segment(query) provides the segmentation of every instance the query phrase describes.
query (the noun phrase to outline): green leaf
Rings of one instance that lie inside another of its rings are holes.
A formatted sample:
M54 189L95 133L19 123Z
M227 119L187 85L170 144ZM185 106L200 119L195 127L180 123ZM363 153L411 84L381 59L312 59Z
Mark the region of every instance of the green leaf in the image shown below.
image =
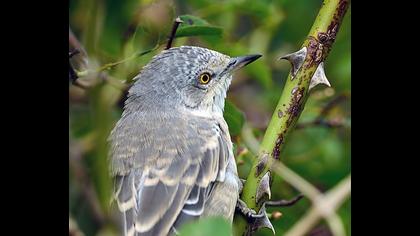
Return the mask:
M221 218L209 218L205 219L202 219L199 221L188 223L182 226L181 230L179 232L181 236L212 236L216 235L221 236L230 236L232 233L231 226L225 219Z
M220 27L213 26L211 25L206 21L200 18L190 15L184 15L180 16L180 19L184 22L180 24L175 37L197 36L204 35L214 35L221 36L223 29Z
M232 103L230 101L226 101L225 103L224 112L224 117L229 127L229 131L231 135L239 135L243 126L245 121L245 117L243 113Z

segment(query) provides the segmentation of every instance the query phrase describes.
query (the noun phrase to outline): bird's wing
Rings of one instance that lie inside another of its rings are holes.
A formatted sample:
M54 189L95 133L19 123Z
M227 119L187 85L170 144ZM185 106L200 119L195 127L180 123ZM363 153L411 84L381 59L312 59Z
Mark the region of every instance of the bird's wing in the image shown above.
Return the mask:
M205 202L215 181L223 181L229 156L232 155L232 148L226 124L205 118L193 118L181 119L173 117L151 119L151 117L143 118L141 114L124 115L110 136L111 146L111 171L115 177L115 194L119 210L124 214L126 235L164 235L177 230L180 224L192 218L197 218L202 214Z

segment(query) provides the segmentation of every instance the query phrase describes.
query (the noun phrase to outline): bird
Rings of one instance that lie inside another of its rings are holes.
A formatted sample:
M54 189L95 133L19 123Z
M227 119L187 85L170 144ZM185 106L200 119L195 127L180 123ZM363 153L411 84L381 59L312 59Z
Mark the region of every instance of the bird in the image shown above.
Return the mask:
M114 180L114 198L121 216L123 235L147 236L177 235L181 226L187 222L213 216L220 216L232 222L242 183L239 179L228 125L223 116L224 107L227 91L231 83L233 72L258 59L261 55L257 54L235 57L231 57L210 49L194 46L181 46L164 50L152 58L134 79L134 83L129 89L122 114L109 136L109 159L110 173Z

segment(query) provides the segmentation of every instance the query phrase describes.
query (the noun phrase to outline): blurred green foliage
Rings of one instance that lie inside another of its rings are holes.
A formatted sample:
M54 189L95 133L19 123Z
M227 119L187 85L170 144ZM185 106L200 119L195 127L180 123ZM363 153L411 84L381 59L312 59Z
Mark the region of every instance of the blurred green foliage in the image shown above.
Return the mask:
M180 235L184 235L205 236L215 236L213 235L222 236L230 236L232 231L230 223L223 219L219 218L208 218L208 219L198 222L193 222L186 224L185 225L180 231Z
M196 36L213 35L220 36L224 30L220 27L216 27L211 25L206 21L202 19L195 16L189 15L183 15L179 17L183 22L177 30L176 33L176 37Z
M239 135L241 131L245 121L245 117L243 113L233 104L229 101L225 101L224 113L224 117L229 126L229 132L231 136L235 136Z
M69 7L70 28L86 50L88 57L88 64L80 63L80 54L71 59L77 71L95 70L108 63L124 61L105 70L106 76L114 81L129 82L151 58L163 49L175 18L181 15L184 22L180 27L173 46L188 45L202 46L233 56L258 53L264 56L237 73L229 91L225 114L236 149L243 150L246 146L241 128L246 122L257 139L261 139L281 92L290 67L287 61L277 61L278 57L297 50L305 38L321 5L322 0L282 0L274 1L234 0L230 1L214 0L189 0L185 1L153 0L72 0ZM88 90L70 84L69 99L70 170L69 183L69 216L74 219L85 235L117 235L116 217L109 207L112 180L108 177L107 156L107 135L121 115L125 92L112 83L103 82L101 73L90 73L84 78L87 82L102 81ZM351 9L349 9L326 63L326 74L333 88L318 87L314 89L299 122L312 121L329 101L342 94L348 98L334 107L324 118L339 121L344 125L337 128L313 126L295 130L288 138L281 159L288 166L323 191L327 191L350 173L351 143L350 93L351 63L350 45ZM300 219L312 204L306 199L291 207L279 209L283 215L279 220L272 221L277 233L281 235ZM188 226L184 229L187 235L197 235L195 226L201 228L202 235L209 235L205 230L220 230L220 235L230 230L228 225L215 219ZM296 190L280 178L274 178L272 199L287 199L297 195ZM242 156L238 168L239 174L243 179L247 176L254 157L249 153ZM350 199L337 211L345 224L347 234L350 235ZM320 232L327 229L322 221L314 230ZM260 230L256 235L271 235L270 230Z

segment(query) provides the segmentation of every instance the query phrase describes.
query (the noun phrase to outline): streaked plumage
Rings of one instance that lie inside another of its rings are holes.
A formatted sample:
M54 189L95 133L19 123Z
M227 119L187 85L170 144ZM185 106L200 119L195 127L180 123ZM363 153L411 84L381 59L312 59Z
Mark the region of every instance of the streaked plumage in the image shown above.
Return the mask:
M115 178L115 197L117 205L123 216L124 235L165 235L176 232L182 224L189 220L207 216L222 216L232 221L241 182L238 177L228 127L223 117L223 108L227 90L232 79L231 71L248 63L251 59L242 61L207 49L196 47L181 47L166 50L154 57L136 78L136 82L129 91L123 114L110 135L110 157L111 173ZM212 80L206 85L198 84L197 77L204 71L212 74Z

